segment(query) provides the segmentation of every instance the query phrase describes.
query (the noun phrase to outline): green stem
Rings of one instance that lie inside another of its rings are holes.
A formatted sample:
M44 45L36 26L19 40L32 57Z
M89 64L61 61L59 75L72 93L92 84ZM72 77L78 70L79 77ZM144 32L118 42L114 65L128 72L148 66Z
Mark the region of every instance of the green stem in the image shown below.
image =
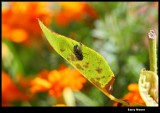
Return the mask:
M150 67L150 71L152 71L156 73L157 75L157 58L156 45L156 38L157 38L155 33L154 30L150 30L149 34L148 32L149 40L149 53Z

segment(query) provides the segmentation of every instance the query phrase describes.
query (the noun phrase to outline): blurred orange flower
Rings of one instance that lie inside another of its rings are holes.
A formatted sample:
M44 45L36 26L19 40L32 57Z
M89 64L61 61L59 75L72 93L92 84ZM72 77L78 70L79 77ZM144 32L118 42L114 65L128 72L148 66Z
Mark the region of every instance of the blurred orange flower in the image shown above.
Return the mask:
M46 2L8 2L10 6L9 8L3 8L2 11L2 37L10 40L17 43L25 42L32 38L33 37L41 37L41 30L38 23L37 18L44 22L45 25L49 25L50 24L51 16L51 10L50 12L48 8L47 10L48 3Z
M40 73L36 78L31 81L31 86L30 90L32 93L48 91L50 96L60 97L62 92L66 87L70 87L72 90L76 91L80 90L83 86L83 83L87 82L86 81L86 80L77 70L68 68L64 66L61 66L59 70L53 70L49 72L50 71L45 70Z
M88 4L85 2L58 2L62 8L61 8L62 10L57 13L56 16L56 20L57 24L62 25L60 26L64 26L70 23L70 22L75 20L75 21L83 19L87 17L88 16L89 18L89 16L93 18L93 19L97 18L97 14L95 10Z
M39 73L37 77L30 81L31 85L30 91L33 93L47 91L50 87L51 89L51 84L48 80L48 76L49 72L50 71L44 70L43 71Z
M137 104L146 105L142 98L141 98L138 87L138 84L134 83L136 84L131 84L128 86L128 90L131 91L123 97L122 100L126 101L130 104ZM114 103L113 107L114 106L117 106L118 103Z
M2 106L11 106L10 103L10 102L14 101L21 100L25 101L28 100L28 97L17 88L17 87L8 74L2 71Z
M68 107L64 104L57 104L55 105L52 106L59 107Z

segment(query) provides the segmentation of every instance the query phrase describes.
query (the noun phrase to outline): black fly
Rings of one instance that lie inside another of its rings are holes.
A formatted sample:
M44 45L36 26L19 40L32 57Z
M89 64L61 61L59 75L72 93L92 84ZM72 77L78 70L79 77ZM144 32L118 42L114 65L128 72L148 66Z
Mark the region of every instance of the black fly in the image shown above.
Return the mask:
M78 60L83 60L82 48L81 50L82 46L82 44L80 42L80 45L75 45L74 48L74 53Z

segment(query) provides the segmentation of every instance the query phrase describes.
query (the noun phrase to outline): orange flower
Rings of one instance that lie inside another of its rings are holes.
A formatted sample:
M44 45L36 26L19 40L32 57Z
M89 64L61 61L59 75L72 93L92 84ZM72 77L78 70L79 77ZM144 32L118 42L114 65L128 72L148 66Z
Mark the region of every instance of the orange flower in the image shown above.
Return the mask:
M57 104L52 106L59 107L66 107L66 105L64 104Z
M29 38L36 37L40 37L41 35L41 30L37 21L37 17L38 18L44 22L44 24L49 25L51 18L51 12L47 9L47 5L49 5L45 2L9 2L10 6L9 8L3 8L2 11L2 37L18 43L24 42L28 41Z
M141 97L139 92L138 85L139 84L134 83L136 84L131 84L128 86L128 90L131 91L123 97L122 100L124 100L128 102L130 104L138 104L145 105L145 103ZM117 102L116 104L115 102L113 106L117 106Z
M56 18L57 25L58 23L59 25L64 26L70 23L70 22L75 20L75 21L83 19L87 16L89 16L93 18L96 18L97 17L97 13L95 11L90 5L85 2L59 2L60 6L61 4L62 9L61 11L57 13Z
M9 103L13 101L20 100L25 100L25 102L28 98L25 94L20 91L12 80L9 76L9 75L2 71L2 106L10 106L10 105Z
M31 83L31 87L30 90L32 93L41 92L47 91L50 87L51 89L51 83L49 82L47 77L49 73L49 71L45 70L43 71L37 75L39 76L34 79L30 81L32 82L29 83Z
M61 96L62 91L67 87L69 87L73 90L76 91L80 90L83 86L83 82L84 84L86 81L86 80L77 70L68 68L64 66L62 67L58 70L53 70L49 72L47 71L42 71L33 81L32 79L30 91L33 93L40 92L48 91L51 96L53 96L57 97Z

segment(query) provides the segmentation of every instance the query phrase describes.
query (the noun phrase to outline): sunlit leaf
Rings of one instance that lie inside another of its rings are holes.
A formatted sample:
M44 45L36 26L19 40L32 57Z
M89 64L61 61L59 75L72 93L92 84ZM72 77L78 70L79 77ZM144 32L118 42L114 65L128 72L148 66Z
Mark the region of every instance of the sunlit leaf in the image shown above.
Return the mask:
M145 102L147 106L158 106L158 75L151 71L141 70L139 82L139 88L140 94L142 98Z
M43 24L40 20L39 22L40 26L44 34L51 45L57 53L58 53L65 59L75 68L80 72L93 84L99 88L102 92L107 93L105 92L109 93L111 92L111 88L114 81L114 75L108 64L104 58L99 54L95 51L82 44L81 47L80 44L80 43L76 41L66 37L58 34L54 32L52 32L45 26ZM82 48L81 49L83 57L77 53L79 55L77 56L75 55L74 50L74 46L76 46L77 45Z

